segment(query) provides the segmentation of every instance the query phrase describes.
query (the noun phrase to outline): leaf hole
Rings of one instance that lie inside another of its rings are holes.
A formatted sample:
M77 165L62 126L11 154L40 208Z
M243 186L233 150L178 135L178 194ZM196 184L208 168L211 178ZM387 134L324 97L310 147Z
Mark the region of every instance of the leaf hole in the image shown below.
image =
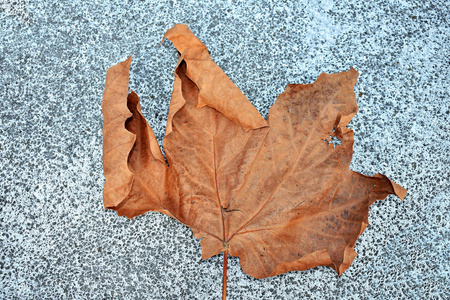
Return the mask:
M329 144L333 144L334 148L335 148L340 145L342 144L340 143L342 143L340 139L335 136L330 136L330 140L326 143Z
M329 137L329 139L325 139L326 145L333 144L333 147L336 148L336 147L341 145L342 143L341 139L339 139L336 135L336 130L337 129L333 128L332 133Z

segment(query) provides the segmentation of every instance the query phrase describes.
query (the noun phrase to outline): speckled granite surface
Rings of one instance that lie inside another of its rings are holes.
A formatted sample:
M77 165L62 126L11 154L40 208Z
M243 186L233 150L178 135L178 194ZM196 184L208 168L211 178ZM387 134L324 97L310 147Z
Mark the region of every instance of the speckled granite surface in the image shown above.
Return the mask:
M260 280L248 277L241 271L237 258L229 261L229 299L446 299L450 296L450 160L450 101L449 96L450 6L448 1L307 1L293 4L289 1L226 1L201 5L196 1L24 1L0 0L0 299L217 299L221 291L221 255L202 262L199 243L186 227L161 214L151 213L128 220L102 207L102 126L101 103L106 69L133 53L130 87L140 95L144 114L162 143L177 56L170 42L159 43L165 31L176 23L187 23L191 29L208 47L215 61L264 115L288 83L311 83L322 72L339 72L354 66L361 74L355 89L360 110L350 125L356 131L352 170L371 175L380 171L410 190L404 203L393 197L372 206L369 226L356 244L357 256L352 266L339 278L327 267Z

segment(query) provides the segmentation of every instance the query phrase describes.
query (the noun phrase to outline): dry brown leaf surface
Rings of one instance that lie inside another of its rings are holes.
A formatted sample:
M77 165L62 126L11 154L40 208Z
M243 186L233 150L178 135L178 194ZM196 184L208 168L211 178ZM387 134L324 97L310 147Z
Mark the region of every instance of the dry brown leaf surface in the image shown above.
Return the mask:
M371 204L391 194L404 198L407 191L381 174L370 177L351 171L349 167L352 157L353 131L346 127L358 109L353 88L359 75L355 69L335 74L322 73L313 84L290 84L277 99L266 121L219 67L213 62L206 48L185 25L177 25L165 34L179 52L164 144L168 167L153 132L141 113L138 96L134 92L128 93L129 70L131 58L110 68L107 73L103 103L104 127L104 148L103 157L105 178L104 205L129 218L151 211L162 212L190 227L197 238L201 238L202 257L206 259L222 252L239 257L243 271L252 277L263 278L297 270L304 270L318 266L330 266L340 275L348 268L356 255L354 248L356 240L368 225L368 211ZM330 142L331 137L337 137L342 143L337 146Z

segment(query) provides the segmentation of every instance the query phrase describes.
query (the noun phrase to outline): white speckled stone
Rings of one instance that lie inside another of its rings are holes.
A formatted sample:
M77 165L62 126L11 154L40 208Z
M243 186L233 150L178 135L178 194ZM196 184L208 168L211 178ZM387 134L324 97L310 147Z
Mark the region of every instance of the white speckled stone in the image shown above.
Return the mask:
M354 67L361 73L355 89L360 110L350 125L355 131L354 156L351 169L366 174L383 173L410 190L404 203L393 197L372 206L369 218L370 224L354 248L359 253L350 269L339 278L330 268L318 268L304 272L294 272L258 281L243 273L236 258L229 260L228 299L450 299L450 160L450 101L449 97L450 5L446 0L400 1L302 1L232 1L200 3L196 1L36 1L0 0L0 299L217 299L221 292L221 255L202 262L199 243L187 228L164 215L151 213L129 220L103 208L102 135L101 101L107 68L133 54L130 88L140 94L144 114L162 143L177 54L170 42L159 43L165 31L177 23L186 23L208 47L214 60L264 115L288 83L311 83L322 72L338 72Z

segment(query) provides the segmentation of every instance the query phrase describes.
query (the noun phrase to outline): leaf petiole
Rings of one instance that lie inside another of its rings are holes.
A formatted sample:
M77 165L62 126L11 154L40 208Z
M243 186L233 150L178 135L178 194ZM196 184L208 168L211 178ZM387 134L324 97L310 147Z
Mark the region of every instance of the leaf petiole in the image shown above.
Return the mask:
M222 296L222 300L226 300L227 281L227 259L228 255L227 250L224 251L223 268L223 285Z

